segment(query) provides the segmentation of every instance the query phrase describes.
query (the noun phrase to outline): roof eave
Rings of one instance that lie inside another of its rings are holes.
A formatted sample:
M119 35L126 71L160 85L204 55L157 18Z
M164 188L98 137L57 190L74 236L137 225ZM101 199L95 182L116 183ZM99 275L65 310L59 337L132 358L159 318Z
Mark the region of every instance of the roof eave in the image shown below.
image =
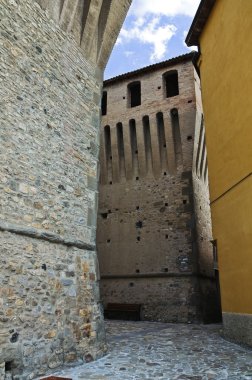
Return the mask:
M197 52L194 52L194 51L189 53L172 58L168 60L144 67L131 72L125 73L112 78L108 79L104 81L104 86L109 85L118 81L119 81L131 78L136 77L147 72L150 72L156 69L160 68L174 65L179 63L188 61L192 61L194 56Z
M201 1L198 8L190 28L185 40L187 46L199 46L199 38L202 32L210 14L214 5L215 5L216 1L217 0L201 0Z

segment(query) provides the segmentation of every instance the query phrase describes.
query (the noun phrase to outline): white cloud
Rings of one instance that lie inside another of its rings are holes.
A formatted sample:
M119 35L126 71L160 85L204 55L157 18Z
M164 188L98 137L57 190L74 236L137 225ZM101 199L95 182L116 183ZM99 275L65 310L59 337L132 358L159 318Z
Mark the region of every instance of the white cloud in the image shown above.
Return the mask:
M135 54L134 53L133 51L125 51L124 54L126 57L129 57Z
M137 17L143 17L148 14L161 15L171 17L179 15L194 16L195 13L199 4L200 0L133 0L133 3L129 12Z
M154 62L154 61L162 59L164 57L167 50L167 46L169 41L176 33L177 29L174 25L170 24L164 25L165 26L160 25L161 18L156 16L147 21L142 17L137 18L129 29L122 28L119 38L117 42L118 43L130 42L132 40L137 40L144 44L148 44L152 45L153 49L150 56L150 61Z

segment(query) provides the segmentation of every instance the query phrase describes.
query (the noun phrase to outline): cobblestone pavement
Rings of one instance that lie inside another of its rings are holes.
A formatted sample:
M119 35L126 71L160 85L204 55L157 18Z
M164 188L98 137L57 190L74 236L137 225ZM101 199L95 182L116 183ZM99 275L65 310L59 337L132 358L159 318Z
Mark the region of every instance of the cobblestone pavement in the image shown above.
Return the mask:
M114 380L133 379L137 380L154 379L177 380L220 380L224 379L233 380L243 379L252 380L252 351L224 340L220 335L221 325L199 325L169 324L145 322L108 321L107 326L108 354L98 361L63 371L58 375L76 380L84 379L89 380Z

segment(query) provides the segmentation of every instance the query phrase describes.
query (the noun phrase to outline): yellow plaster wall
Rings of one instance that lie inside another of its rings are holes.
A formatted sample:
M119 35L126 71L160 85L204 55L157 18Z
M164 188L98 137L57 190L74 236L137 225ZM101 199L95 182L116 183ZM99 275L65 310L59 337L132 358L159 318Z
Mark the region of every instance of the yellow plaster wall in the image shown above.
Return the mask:
M208 155L210 163L209 169L211 188L211 200L215 199L230 187L251 172L252 166L252 74L252 0L218 0L203 31L200 42L202 61L200 69L201 73L203 103L207 132Z
M252 193L251 176L241 182L240 181L252 172L252 0L217 0L200 38L201 58L200 66L203 104L205 119L208 156L210 191L212 206L213 232L214 238L218 240L218 246L222 303L223 311L246 313L252 313ZM233 190L228 190L234 186Z
M222 303L222 308L224 312L252 313L252 175L248 180L243 182L227 194L224 199L213 204L211 208L214 228L213 234L216 239L217 237L218 247L220 275Z

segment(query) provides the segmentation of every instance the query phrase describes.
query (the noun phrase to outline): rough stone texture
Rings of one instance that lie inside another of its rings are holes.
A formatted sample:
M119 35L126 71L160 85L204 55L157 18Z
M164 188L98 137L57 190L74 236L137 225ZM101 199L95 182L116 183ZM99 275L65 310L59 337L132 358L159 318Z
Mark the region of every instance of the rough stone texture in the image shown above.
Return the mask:
M223 312L222 315L223 317L224 335L227 339L250 346L252 346L252 318L250 314L244 314L227 312Z
M193 168L192 172L193 184L193 192L195 212L196 240L198 251L198 256L197 260L198 270L200 277L199 283L201 296L201 309L204 322L217 322L221 321L221 308L219 282L218 269L218 263L214 261L212 239L212 227L209 190L207 158L207 152L205 140L205 131L199 78L195 70L194 74L195 82L196 106L195 136L193 158Z
M108 92L107 115L102 117L101 146L101 181L99 201L97 244L102 277L101 286L102 297L105 307L109 302L128 303L139 303L143 305L143 318L150 320L173 321L191 321L199 319L201 311L199 287L199 275L206 277L213 273L213 259L209 252L210 241L201 247L197 244L192 175L196 106L193 66L190 55L184 57L184 61L176 64L168 62L161 67L157 65L136 74L129 74L124 78L116 78L105 83L104 90ZM166 99L162 75L170 70L178 70L179 95ZM141 105L133 108L129 107L127 85L134 81L141 81ZM170 112L175 107L178 111L179 127L181 139L174 133ZM142 117L149 115L151 148L144 137ZM132 143L129 124L130 119L135 119L137 145ZM165 138L159 137L160 123L157 122L156 114L163 113ZM209 215L202 212L198 219L206 218L202 226L207 223L205 239L209 238L211 231L211 225L207 219ZM202 250L202 261L208 268L208 272L199 271L198 247ZM122 123L123 135L123 144L118 137L118 123ZM111 148L106 135L110 126Z
M130 275L128 279L119 278L117 279L102 279L102 298L113 303L130 303L142 304L141 319L146 320L169 322L194 322L198 317L197 312L198 300L199 296L196 292L198 284L197 278L189 275L182 277L177 276L173 277L159 275L155 278L143 276L143 278L133 278Z
M101 69L104 69L110 54L118 35L119 31L132 0L122 0L119 5L118 0L57 0L53 1L49 0L36 0L40 5L64 31L71 33L76 42L84 53L86 58Z
M4 275L0 281L0 301L1 305L0 320L1 325L0 344L0 357L2 362L11 362L12 375L23 379L32 378L64 364L78 364L86 361L87 354L95 358L101 356L105 348L103 322L99 302L99 290L96 273L96 253L62 245L38 240L5 232L1 234L1 270Z
M94 243L95 225L88 225L87 218L89 208L95 212L96 198L96 191L88 189L88 177L96 178L97 166L99 115L99 104L94 102L94 94L100 94L100 85L95 76L95 68L86 61L82 53L69 35L65 35L47 16L37 5L30 1L18 6L18 10L5 0L1 7L2 31L1 66L1 108L3 112L1 118L1 148L0 189L2 193L0 218L9 222L45 230L56 233L67 239L69 237Z
M148 322L106 321L109 351L107 356L87 365L68 369L58 375L77 380L179 380L252 380L252 351L227 341L220 337L221 325L209 325L167 324Z
M118 7L118 19L114 17L114 4L104 1L102 11L95 1L38 1L2 0L0 7L1 28L0 47L0 97L1 117L0 140L0 261L0 379L31 379L64 364L74 364L92 360L105 352L103 320L99 299L99 274L95 244L97 201L97 175L99 144L100 110L100 98L104 66L129 5L130 1L122 1ZM94 52L89 52L78 37L78 33L84 32L87 25L91 41L99 36L100 49L94 44ZM86 3L91 7L82 10ZM113 29L113 33L108 33L107 28Z

